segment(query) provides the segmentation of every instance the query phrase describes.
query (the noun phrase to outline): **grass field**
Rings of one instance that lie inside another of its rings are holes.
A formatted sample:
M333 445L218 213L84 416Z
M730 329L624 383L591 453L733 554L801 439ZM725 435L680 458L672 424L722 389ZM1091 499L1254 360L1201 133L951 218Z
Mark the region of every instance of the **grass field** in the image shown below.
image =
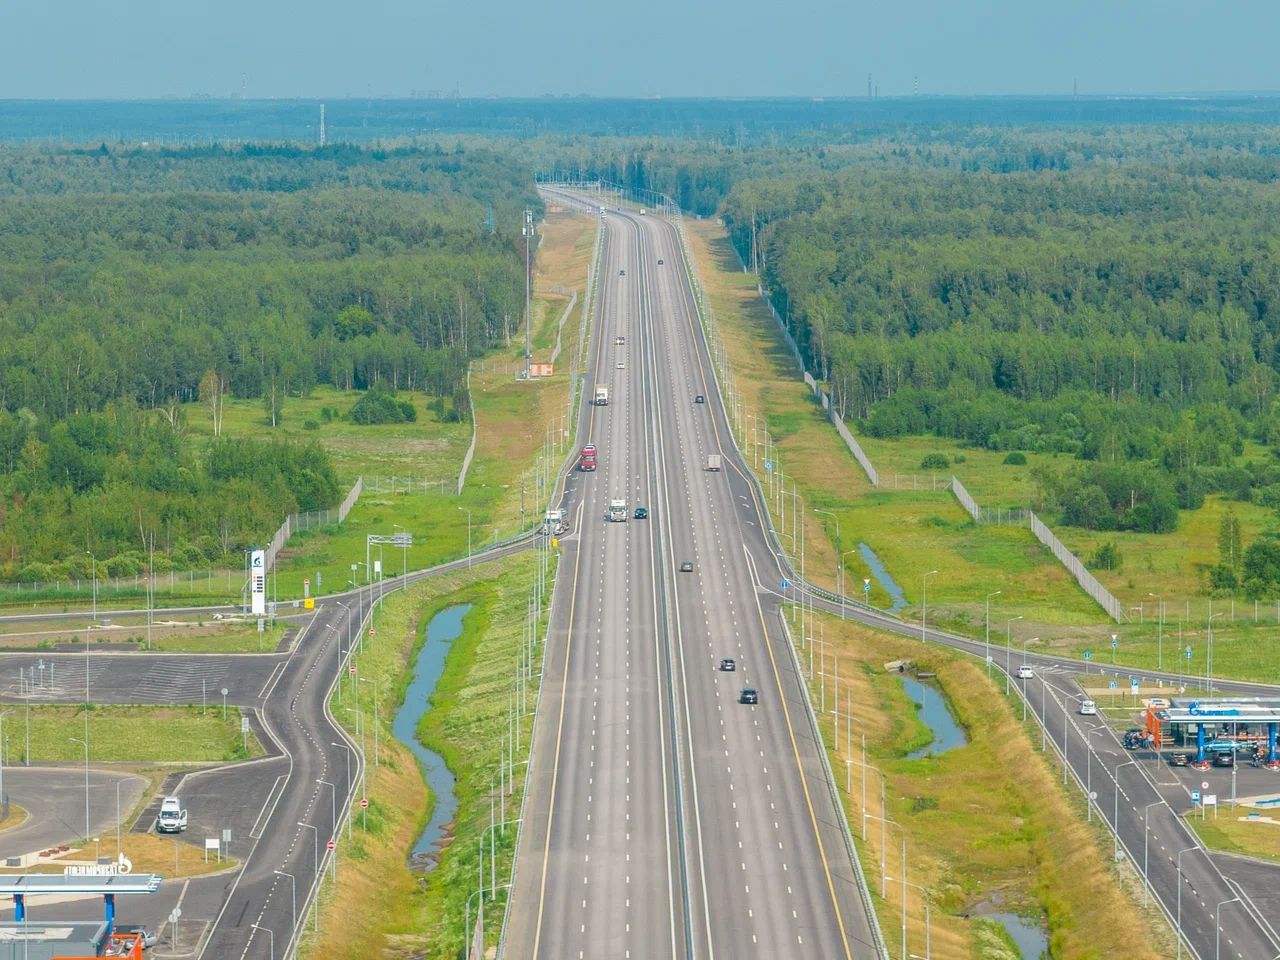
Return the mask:
M1065 625L1100 624L1106 617L1024 527L976 526L944 487L946 477L938 475L938 489L874 489L801 381L766 306L757 298L753 278L742 272L720 226L704 221L687 225L690 243L700 276L723 335L745 412L742 442L760 477L764 456L780 461L788 480L793 480L805 505L806 577L826 586L835 585L837 517L847 593L856 594L869 571L856 550L859 543L869 544L914 607L902 613L919 617L923 575L931 571L928 600L930 621L973 632L982 630L986 594L1002 591L992 606L992 627L1019 615L1024 637ZM936 443L907 443L879 469L883 477L897 463L915 475L924 454L940 449ZM794 522L791 496L772 502L776 522L790 535ZM989 474L1001 467L990 457L975 458L974 465ZM886 593L873 581L870 602L887 607ZM763 442L764 423L775 444L766 452ZM953 445L944 445L941 452L956 453ZM883 445L868 455L886 454ZM814 508L836 514L814 514Z
M974 923L968 916L985 908L1045 918L1053 957L1159 957L1166 934L1153 911L1149 922L1104 857L1105 838L1083 822L1083 800L1059 786L1055 764L1040 756L982 668L966 658L909 639L880 634L828 616L819 619L827 645L826 671L816 668L812 694L815 706L826 705L823 732L873 893L885 936L896 946L901 914L900 888L889 882L886 897L880 897L881 822L870 818L862 841L862 792L866 775L868 814L894 821L884 832L891 875L899 877L902 840L906 838L909 878L932 893L933 957L941 959L999 955L985 950L1002 940L984 923ZM939 756L909 759L905 755L931 738L895 675L885 672L883 663L903 657L938 675L938 684L970 742ZM907 901L909 943L924 943L923 906L918 889L910 888ZM839 657L840 732L836 733L834 655ZM855 720L850 744L846 716L851 702ZM881 774L885 779L887 804L880 804ZM869 772L861 766L864 736Z
M264 752L254 736L250 736L248 753L243 750L239 709L228 707L224 721L220 704L210 703L209 708L156 706L90 705L88 727L90 762L152 762L175 763L226 762L260 755ZM84 706L42 705L12 708L5 734L9 741L9 762L24 761L29 740L31 762L83 762L84 746L71 741L70 737L84 738Z
M150 650L165 652L212 653L274 652L287 628L284 622L268 625L260 635L255 623L240 621L191 620L156 621L152 623ZM58 621L58 629L30 630L30 624L6 624L0 635L0 649L47 649L57 644L82 642L87 638L93 643L132 644L140 651L148 650L146 624L133 622L139 618L121 618L111 627L88 630L83 623ZM300 628L306 621L297 621L294 625Z
M498 765L499 745L507 728L507 705L515 656L521 641L524 606L536 569L536 557L527 554L427 582L388 597L377 618L377 631L357 661L360 676L377 680L383 692L380 718L384 766L371 770L369 830L356 821L355 842L345 850L347 869L339 872L339 896L327 893L322 938L307 945L310 952L340 950L345 956L370 957L406 952L431 956L453 956L445 948L461 947L464 901L471 888L467 880L476 873L478 839L488 826L490 784ZM411 754L391 738L390 725L410 679L409 665L424 637L427 623L442 608L464 603L474 605L464 621L464 632L452 646L429 710L418 730L421 739L445 758L455 778L460 810L453 826L454 840L425 884L406 867L407 850L417 839L434 803ZM509 874L514 828L498 837L499 878ZM348 694L334 714L354 730L354 704ZM346 908L353 896L364 896L367 907L358 919L350 917ZM517 767L517 787L507 799L509 818L519 802L522 767ZM527 749L532 714L523 721L522 745ZM500 922L500 911L489 907L493 923ZM369 710L370 698L366 689L362 709ZM530 707L537 689L530 687Z
M122 833L121 844L117 846L115 833L103 832L99 843L86 846L81 854L72 856L68 859L86 859L98 856L116 858L121 848L132 863L134 874L155 873L170 881L185 879L233 869L239 861L224 854L220 861L211 853L207 861L204 849L175 837L171 839L152 834ZM27 868L0 869L0 874L42 873L63 874L64 867L56 861Z
M1199 814L1190 814L1185 817L1187 823L1208 847L1226 852L1280 862L1280 824L1261 822L1243 822L1240 818L1245 817L1245 807L1233 812L1229 806L1223 806L1216 816L1208 815L1203 820Z

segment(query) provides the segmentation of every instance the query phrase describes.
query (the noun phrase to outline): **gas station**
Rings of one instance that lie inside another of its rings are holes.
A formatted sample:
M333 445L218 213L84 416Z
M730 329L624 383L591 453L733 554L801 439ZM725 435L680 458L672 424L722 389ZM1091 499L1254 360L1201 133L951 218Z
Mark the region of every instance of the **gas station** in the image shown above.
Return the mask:
M1210 766L1210 753L1225 751L1239 752L1243 748L1262 749L1265 767L1272 770L1280 769L1280 752L1277 741L1280 724L1280 698L1172 698L1167 706L1148 706L1144 715L1145 729L1155 750L1170 745L1182 746L1194 751L1192 762L1199 770Z
M13 897L15 919L0 924L0 960L6 955L34 958L71 958L100 956L106 954L141 957L141 939L135 934L119 934L115 932L117 895L155 894L163 879L160 875L98 872L118 868L114 863L105 867L69 868L65 874L29 874L0 877L0 896ZM104 916L101 921L94 920L34 922L28 915L28 898L39 896L71 897L99 894L103 898Z

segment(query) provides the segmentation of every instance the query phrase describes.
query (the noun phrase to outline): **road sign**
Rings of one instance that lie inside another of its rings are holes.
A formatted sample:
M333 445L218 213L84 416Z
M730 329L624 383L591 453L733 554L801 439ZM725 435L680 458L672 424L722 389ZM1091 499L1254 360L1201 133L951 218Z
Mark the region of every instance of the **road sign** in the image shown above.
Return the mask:
M367 798L362 798L359 805L363 809L367 809L369 805L369 802Z
M1139 688L1139 681L1135 678L1131 678L1130 683L1131 689L1135 691Z
M329 839L326 844L327 850L332 851L336 849L336 843L334 839Z
M1217 806L1217 795L1213 794L1204 794L1202 802L1204 806Z
M1117 687L1117 683L1114 679L1109 682L1109 688L1112 689L1116 689Z
M1201 785L1202 789L1208 789L1210 785L1208 781L1202 781Z
M773 468L772 461L767 458L764 462L764 467L767 472L771 472Z
M1091 791L1088 796L1088 799L1092 801L1097 799L1098 795L1096 791Z
M310 583L310 579L308 578L304 578L304 587L309 587Z
M1192 659L1192 648L1188 645L1185 650L1185 658L1189 660Z
M249 720L248 716L241 715L241 730L242 734L249 732Z
M786 578L781 579L781 589L784 591L790 588L791 585L789 580Z
M1083 660L1087 661L1091 660L1092 656L1091 650L1085 650L1083 653Z
M180 907L175 906L168 916L168 920L171 924L177 922L181 915L181 911Z
M353 664L349 666L349 675L355 675L357 671L356 670L356 666ZM1113 685L1114 687L1114 682Z
M1111 645L1112 649L1116 649L1118 646L1118 639L1114 636L1111 641Z
M1192 790L1191 793L1191 801L1194 803L1199 803L1201 799L1201 793L1197 790Z
M370 627L368 631L368 636L371 638L376 635L376 631L374 628Z

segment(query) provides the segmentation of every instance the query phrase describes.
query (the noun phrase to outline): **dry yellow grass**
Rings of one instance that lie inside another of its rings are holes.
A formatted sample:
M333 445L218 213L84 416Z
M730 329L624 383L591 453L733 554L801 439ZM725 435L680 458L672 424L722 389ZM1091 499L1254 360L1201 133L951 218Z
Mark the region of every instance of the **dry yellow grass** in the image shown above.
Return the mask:
M885 816L906 830L909 880L932 891L933 957L966 960L974 955L974 929L964 915L982 902L995 901L1005 910L1037 912L1047 916L1054 958L1160 957L1167 934L1153 911L1149 921L1107 862L1102 835L1082 822L1082 807L1075 793L1063 793L1054 765L1041 756L980 666L939 648L875 632L832 618L819 618L828 653L825 695L814 685L815 703L833 707L833 654L839 656L840 707L854 703L854 741L851 745L842 726L839 752L833 750L833 717L824 716L823 731L855 834L861 834L863 776L867 778L867 812L873 817ZM929 739L897 680L883 669L884 662L905 657L935 672L971 742L938 757L907 761L905 753ZM887 939L896 946L901 915L900 885L887 884L887 899L880 899L880 821L868 820L867 841L859 847ZM907 888L908 941L923 944L923 906L918 889ZM891 825L887 833L887 873L900 878L902 829ZM862 735L866 736L868 761L887 777L887 814L881 805L879 776L860 767Z
M0 818L0 831L7 830L19 826L24 823L29 815L26 809L16 804L9 804L9 812L7 817Z

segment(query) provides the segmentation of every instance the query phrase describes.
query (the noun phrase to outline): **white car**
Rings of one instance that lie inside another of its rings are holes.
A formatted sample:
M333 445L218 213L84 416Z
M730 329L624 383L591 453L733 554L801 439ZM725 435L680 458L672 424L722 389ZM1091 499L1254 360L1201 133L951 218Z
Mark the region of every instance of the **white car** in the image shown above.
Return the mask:
M1016 675L1018 679L1030 679L1034 677L1034 674L1031 666L1025 664L1018 667L1017 670Z
M625 362L620 360L616 362L616 369L625 369Z
M1083 716L1092 716L1097 715L1097 707L1095 702L1090 699L1085 699L1080 702L1079 714Z

